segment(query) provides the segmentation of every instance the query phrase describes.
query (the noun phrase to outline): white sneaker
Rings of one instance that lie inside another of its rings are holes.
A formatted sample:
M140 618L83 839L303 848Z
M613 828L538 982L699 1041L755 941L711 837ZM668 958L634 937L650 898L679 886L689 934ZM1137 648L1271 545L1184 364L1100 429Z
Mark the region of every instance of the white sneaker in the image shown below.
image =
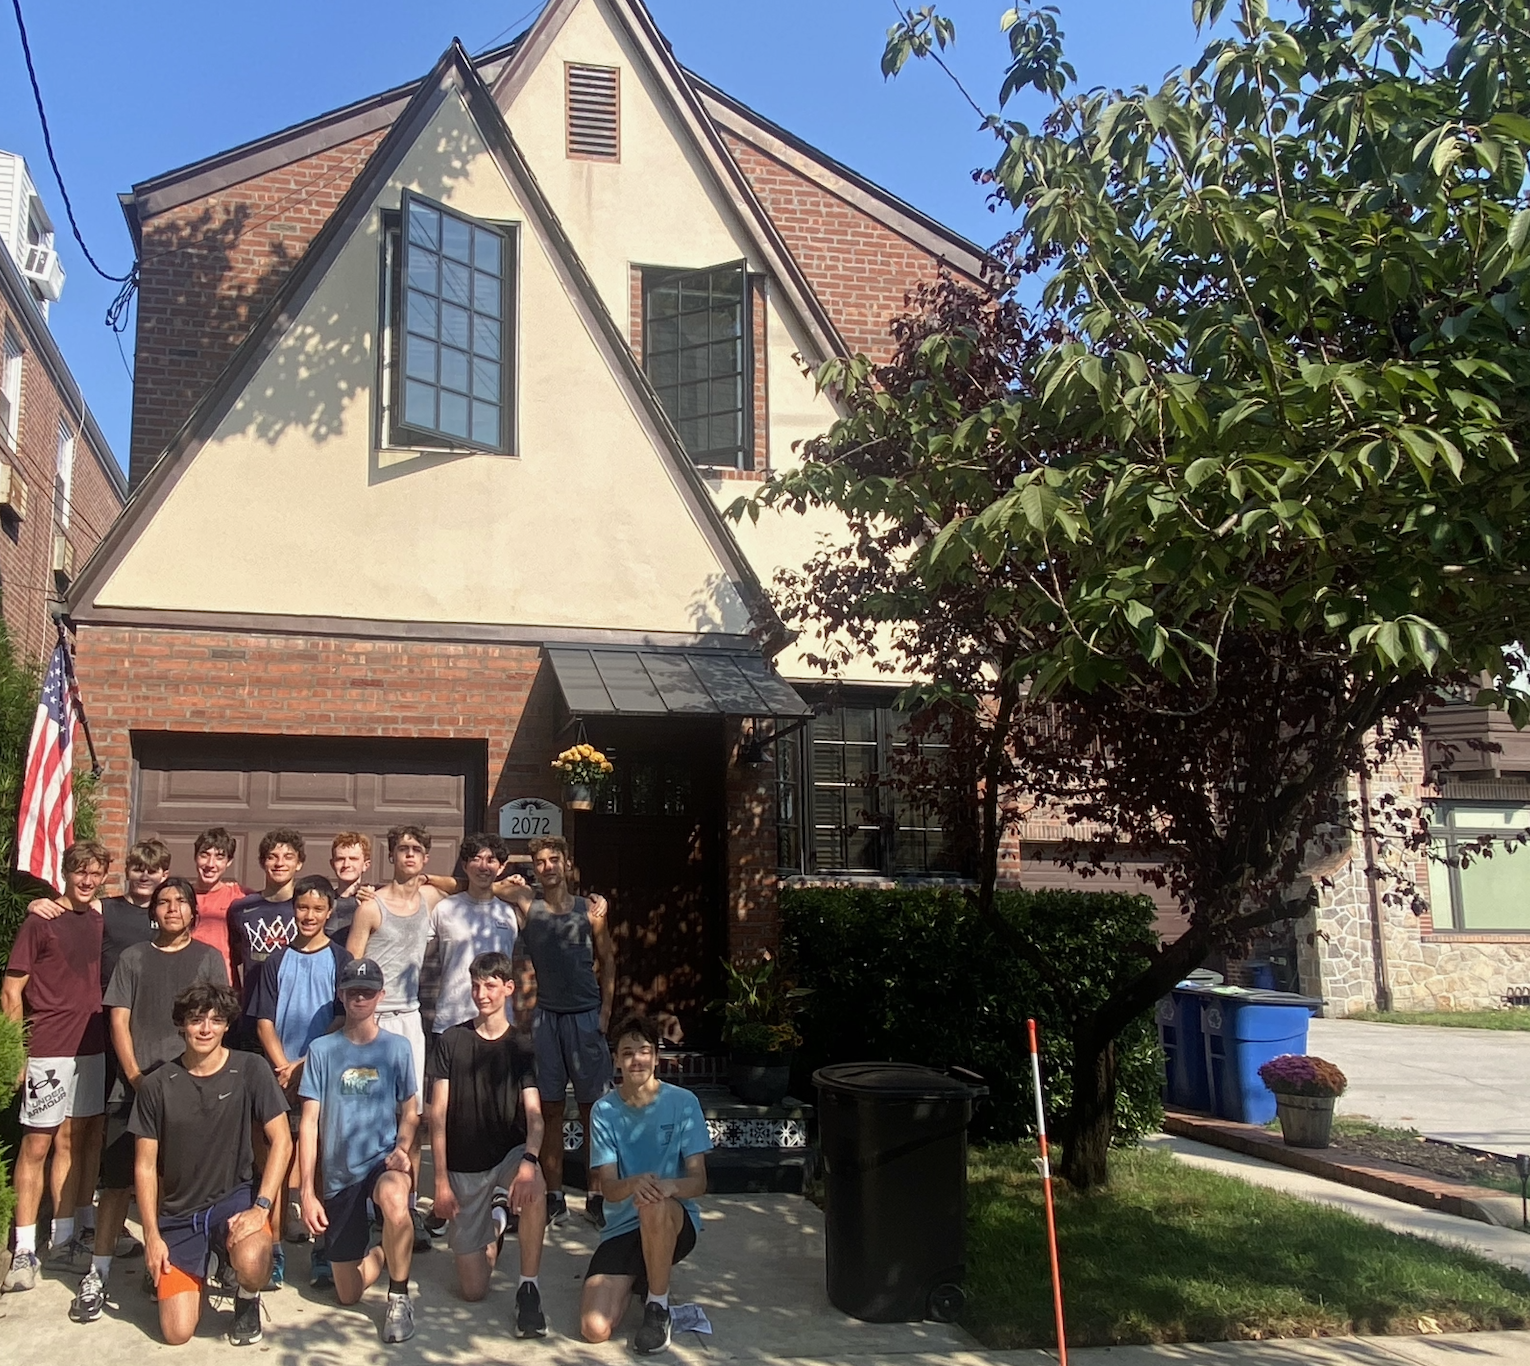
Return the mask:
M35 1253L19 1253L14 1256L9 1270L0 1284L0 1289L7 1293L30 1290L36 1286L41 1267L41 1263Z
M389 1293L387 1300L387 1308L381 1339L386 1343L398 1343L406 1341L414 1336L415 1326L411 1300L408 1295Z

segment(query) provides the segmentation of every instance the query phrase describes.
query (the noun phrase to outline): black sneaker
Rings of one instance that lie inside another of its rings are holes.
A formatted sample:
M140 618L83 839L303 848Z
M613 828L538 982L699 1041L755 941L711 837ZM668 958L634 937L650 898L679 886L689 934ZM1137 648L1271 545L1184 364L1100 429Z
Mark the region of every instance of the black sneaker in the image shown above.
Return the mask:
M545 1337L547 1333L546 1319L542 1309L538 1287L529 1281L521 1282L516 1294L515 1331L519 1338Z
M237 1297L235 1301L233 1321L226 1340L235 1347L255 1345L262 1340L261 1303L259 1295L249 1298Z
M547 1216L546 1223L548 1227L563 1223L568 1217L568 1212L565 1195L562 1190L548 1192L546 1196Z
M417 1253L429 1251L431 1247L431 1235L426 1227L424 1215L416 1208L410 1213L413 1227L413 1251Z
M444 1236L449 1221L445 1218L438 1216L433 1212L425 1217L424 1223L427 1230L434 1239Z
M639 1354L653 1354L669 1348L671 1340L671 1316L668 1308L654 1301L645 1302L643 1320L634 1337L633 1348Z
M70 1306L69 1317L71 1321L82 1324L92 1322L101 1317L106 1301L105 1285L100 1274L93 1266L83 1277L77 1293Z
M585 1205L585 1216L594 1226L598 1230L604 1230L606 1223L603 1194L598 1193L587 1194Z

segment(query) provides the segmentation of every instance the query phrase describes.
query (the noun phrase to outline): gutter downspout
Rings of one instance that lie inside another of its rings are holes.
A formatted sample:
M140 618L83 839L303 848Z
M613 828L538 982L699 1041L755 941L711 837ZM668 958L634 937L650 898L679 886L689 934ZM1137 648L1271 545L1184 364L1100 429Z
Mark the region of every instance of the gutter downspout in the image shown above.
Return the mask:
M1362 845L1365 858L1365 872L1370 914L1376 1008L1380 1011L1390 1011L1393 1004L1386 958L1383 917L1378 880L1379 871L1376 865L1376 845L1371 819L1371 802L1369 776L1363 762L1358 774L1358 782L1361 805Z

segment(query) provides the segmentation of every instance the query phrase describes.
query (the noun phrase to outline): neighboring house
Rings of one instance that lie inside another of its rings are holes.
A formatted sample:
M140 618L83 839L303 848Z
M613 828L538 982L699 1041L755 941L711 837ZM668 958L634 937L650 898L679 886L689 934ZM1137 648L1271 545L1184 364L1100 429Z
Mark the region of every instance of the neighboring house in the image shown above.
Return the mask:
M122 507L127 483L48 328L48 309L62 293L65 276L53 246L54 228L22 157L0 151L0 401L0 610L18 657L34 662L51 649L57 637L52 613L76 568L87 559Z
M437 836L434 867L450 868L456 839L518 798L560 799L550 760L581 735L613 755L617 774L594 811L563 813L585 883L611 894L623 994L705 1036L721 958L775 944L778 869L905 875L948 872L942 832L876 788L895 737L891 686L867 666L826 689L776 615L765 589L779 566L801 566L833 519L768 516L736 528L720 512L836 417L802 367L860 350L885 358L907 293L946 267L970 280L983 269L979 249L682 69L638 0L554 0L520 41L474 59L453 45L426 78L138 185L123 200L141 266L129 506L70 590L79 676L103 763L99 828L113 849L154 831L185 861L196 830L221 823L240 836L239 877L256 881L253 846L269 825L295 824L314 840L309 863L322 867L329 833L421 821Z

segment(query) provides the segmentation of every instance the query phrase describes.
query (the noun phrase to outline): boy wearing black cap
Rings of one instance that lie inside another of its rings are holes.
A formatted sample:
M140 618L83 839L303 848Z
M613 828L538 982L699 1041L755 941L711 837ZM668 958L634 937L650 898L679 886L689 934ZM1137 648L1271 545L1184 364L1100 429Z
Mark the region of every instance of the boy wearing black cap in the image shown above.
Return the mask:
M342 1304L355 1304L386 1267L390 1285L382 1337L387 1344L405 1341L415 1334L408 1284L415 1236L408 1203L411 1185L410 1147L420 1117L414 1100L418 1087L410 1044L406 1038L380 1030L375 1014L384 986L384 975L373 959L361 958L343 965L337 987L346 1014L342 1029L312 1042L298 1092L303 1102L299 1144L303 1220L315 1237L325 1233L337 1297ZM383 1217L382 1246L370 1249L369 1199ZM324 1160L322 1200L315 1185L321 1141Z

